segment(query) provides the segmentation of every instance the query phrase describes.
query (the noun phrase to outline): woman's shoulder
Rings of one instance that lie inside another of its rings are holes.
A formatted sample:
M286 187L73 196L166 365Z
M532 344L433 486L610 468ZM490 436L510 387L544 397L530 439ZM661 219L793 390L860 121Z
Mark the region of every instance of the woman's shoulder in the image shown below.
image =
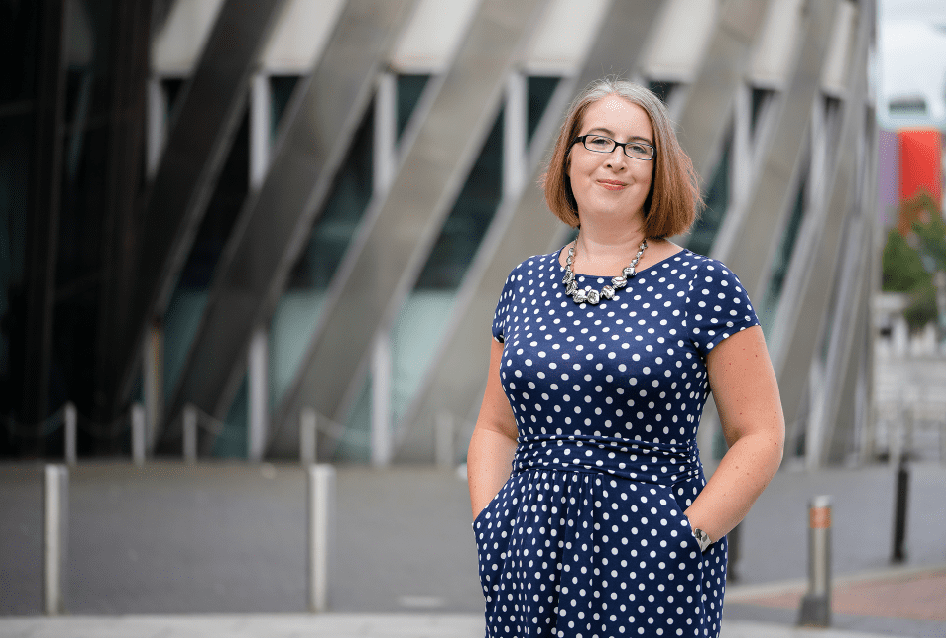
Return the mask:
M558 260L559 250L552 253L536 255L531 256L521 262L510 271L509 278L540 274L560 267Z
M695 275L711 276L714 273L723 278L738 278L736 274L721 261L713 258L696 253L685 248L673 255L672 260L680 263L691 271Z

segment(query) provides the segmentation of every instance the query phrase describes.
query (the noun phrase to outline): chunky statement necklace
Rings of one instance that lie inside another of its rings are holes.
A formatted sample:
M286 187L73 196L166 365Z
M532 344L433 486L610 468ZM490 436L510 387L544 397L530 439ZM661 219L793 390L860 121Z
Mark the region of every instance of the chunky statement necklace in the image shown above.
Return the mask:
M606 285L599 291L588 286L579 290L576 278L571 267L574 259L577 242L577 237L569 249L565 267L566 271L562 281L566 288L566 295L571 296L576 304L588 303L594 305L598 304L601 299L611 299L617 290L626 286L629 278L634 277L636 273L636 267L648 245L646 237L642 242L634 259L623 271L622 275L613 277L610 285Z

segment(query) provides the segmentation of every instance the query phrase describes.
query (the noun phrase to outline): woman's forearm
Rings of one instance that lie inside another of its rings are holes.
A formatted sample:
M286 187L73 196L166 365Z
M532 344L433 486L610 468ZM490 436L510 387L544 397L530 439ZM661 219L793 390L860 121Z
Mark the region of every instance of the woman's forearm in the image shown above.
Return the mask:
M737 525L746 515L751 507L772 479L781 461L783 442L776 432L756 432L742 437L734 442L698 497L685 511L693 527L702 529L715 542Z
M501 489L511 474L512 463L516 448L516 441L500 432L478 426L474 431L468 451L467 466L471 505L474 518Z

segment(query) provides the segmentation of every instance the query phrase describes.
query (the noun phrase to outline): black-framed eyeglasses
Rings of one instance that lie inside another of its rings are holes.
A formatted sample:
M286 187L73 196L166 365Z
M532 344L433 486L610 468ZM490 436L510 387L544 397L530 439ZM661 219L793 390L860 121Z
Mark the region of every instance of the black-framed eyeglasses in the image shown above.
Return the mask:
M656 154L656 149L651 145L635 141L624 143L620 143L610 138L598 135L589 134L575 138L574 143L581 142L586 149L593 152L604 153L612 153L616 147L623 147L623 151L625 155L631 158L641 160L653 160Z

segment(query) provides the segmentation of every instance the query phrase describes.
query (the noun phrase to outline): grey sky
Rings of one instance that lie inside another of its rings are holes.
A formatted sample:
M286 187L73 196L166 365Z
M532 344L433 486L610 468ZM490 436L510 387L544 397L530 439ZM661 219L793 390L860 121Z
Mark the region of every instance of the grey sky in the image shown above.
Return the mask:
M878 0L877 76L877 107L881 124L888 128L898 128L904 126L934 126L946 129L946 0ZM927 101L928 117L905 120L890 118L887 107L891 98L921 96Z

